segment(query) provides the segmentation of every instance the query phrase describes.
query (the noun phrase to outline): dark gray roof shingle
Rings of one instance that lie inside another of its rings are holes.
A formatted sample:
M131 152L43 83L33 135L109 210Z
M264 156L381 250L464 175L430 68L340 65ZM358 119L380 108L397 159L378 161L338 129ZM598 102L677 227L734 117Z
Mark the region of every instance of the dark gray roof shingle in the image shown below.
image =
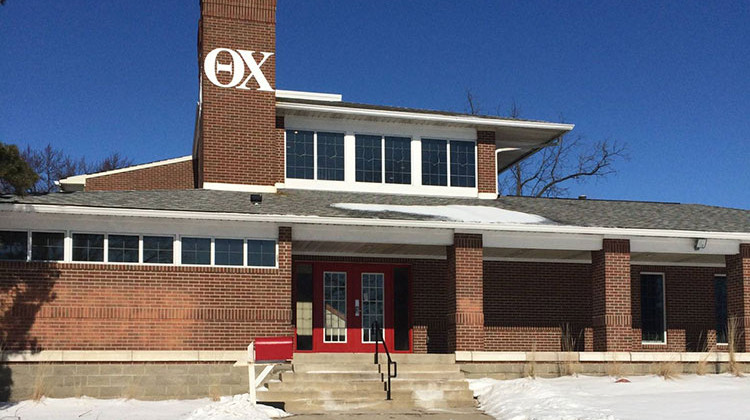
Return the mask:
M392 204L399 205L466 205L487 206L539 215L561 224L578 226L733 232L750 232L750 210L735 209L693 204L662 203L650 202L509 197L501 197L495 200L355 193L324 191L282 190L275 194L263 194L263 203L257 206L250 204L250 192L199 190L119 191L56 193L38 196L14 197L2 197L0 203L53 204L57 205L187 211L255 214L369 218L412 220L437 220L433 217L391 212L367 212L341 209L332 207L334 203Z

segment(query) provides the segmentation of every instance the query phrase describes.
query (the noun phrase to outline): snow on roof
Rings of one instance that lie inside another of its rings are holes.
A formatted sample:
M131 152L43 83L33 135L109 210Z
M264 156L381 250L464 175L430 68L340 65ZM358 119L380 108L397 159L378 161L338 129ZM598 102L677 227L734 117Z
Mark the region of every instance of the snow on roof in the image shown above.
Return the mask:
M435 217L450 220L464 222L489 223L516 224L554 224L554 222L544 217L532 214L502 209L495 207L472 205L393 205L351 203L332 203L331 207L347 210L371 212L393 212Z

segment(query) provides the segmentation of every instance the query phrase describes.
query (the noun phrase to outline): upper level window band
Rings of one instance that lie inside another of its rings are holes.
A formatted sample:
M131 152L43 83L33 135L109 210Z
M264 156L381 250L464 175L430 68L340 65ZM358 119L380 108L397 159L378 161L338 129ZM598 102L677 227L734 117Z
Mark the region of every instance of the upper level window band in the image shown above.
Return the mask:
M344 181L344 134L338 133L317 132L317 152L318 174L318 179L323 180L329 180Z
M454 187L475 187L475 143L468 141L450 141L450 184Z
M426 139L422 139L421 143L422 147L422 185L447 186L448 177L447 176L447 140Z
M385 137L385 182L396 184L411 184L411 139L407 137Z

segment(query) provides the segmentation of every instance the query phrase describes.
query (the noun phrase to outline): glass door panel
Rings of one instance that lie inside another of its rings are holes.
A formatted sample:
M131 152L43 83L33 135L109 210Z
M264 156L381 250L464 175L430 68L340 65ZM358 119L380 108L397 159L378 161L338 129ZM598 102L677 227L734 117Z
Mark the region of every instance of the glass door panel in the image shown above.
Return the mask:
M346 272L325 272L323 277L324 295L324 342L330 343L341 342L346 342L347 316L347 301Z
M377 321L382 333L384 326L384 273L362 273L361 277L362 303L362 343L373 343L376 339L371 326Z

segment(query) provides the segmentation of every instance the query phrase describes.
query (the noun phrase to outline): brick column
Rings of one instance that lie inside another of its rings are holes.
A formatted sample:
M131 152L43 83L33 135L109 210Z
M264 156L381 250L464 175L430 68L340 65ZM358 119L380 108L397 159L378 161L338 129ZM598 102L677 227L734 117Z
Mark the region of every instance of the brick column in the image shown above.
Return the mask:
M448 311L448 341L449 351L484 350L483 278L483 247L481 234L465 234L455 233L454 238L454 245L447 247L448 279L448 287L447 294L449 302Z
M483 194L497 194L497 169L495 159L495 153L496 147L494 131L477 131L477 167L478 179L477 181L478 193Z
M287 226L280 226L278 229L278 260L279 278L283 283L284 295L274 297L274 299L281 299L283 303L284 327L288 327L289 331L284 334L294 334L294 328L292 316L293 311L292 294L292 228Z
M750 325L750 244L741 244L739 254L725 256L727 279L727 307L729 319L735 318L738 323L738 328L737 351L742 352L750 351L750 331L747 330Z
M592 301L593 347L594 351L630 351L632 347L632 335L631 285L630 264L630 247L629 240L604 239L602 250L592 252Z

